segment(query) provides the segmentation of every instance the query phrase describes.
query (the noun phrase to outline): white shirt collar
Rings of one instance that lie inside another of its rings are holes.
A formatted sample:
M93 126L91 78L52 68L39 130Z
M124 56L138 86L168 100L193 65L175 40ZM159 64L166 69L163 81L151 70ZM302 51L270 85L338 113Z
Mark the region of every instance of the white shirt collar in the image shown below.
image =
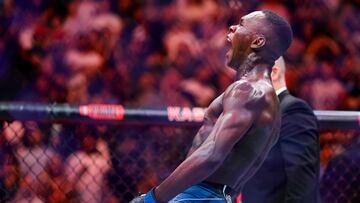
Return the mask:
M287 88L285 87L281 87L280 89L276 90L277 97L278 96L282 93L282 92L287 90Z

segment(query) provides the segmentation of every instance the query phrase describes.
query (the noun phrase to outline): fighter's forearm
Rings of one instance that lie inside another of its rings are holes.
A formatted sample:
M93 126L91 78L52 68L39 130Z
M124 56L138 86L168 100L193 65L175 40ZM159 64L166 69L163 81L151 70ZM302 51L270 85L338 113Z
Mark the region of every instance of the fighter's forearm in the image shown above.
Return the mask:
M203 149L199 149L195 154L190 155L187 159L176 168L174 172L159 185L155 190L155 195L158 202L167 202L186 189L192 185L196 184L204 180L216 170L220 163L221 162L212 158L212 154L214 143L208 143L206 148L202 146Z

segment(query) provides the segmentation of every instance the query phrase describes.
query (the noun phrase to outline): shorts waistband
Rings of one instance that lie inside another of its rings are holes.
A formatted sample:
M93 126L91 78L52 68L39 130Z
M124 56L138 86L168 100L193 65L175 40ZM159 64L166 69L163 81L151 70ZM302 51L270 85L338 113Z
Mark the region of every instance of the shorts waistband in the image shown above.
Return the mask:
M204 182L199 183L205 186L211 187L212 188L224 195L228 195L232 197L232 198L236 196L237 195L235 190L234 190L230 187L226 185L217 183L215 183L207 181L202 181Z

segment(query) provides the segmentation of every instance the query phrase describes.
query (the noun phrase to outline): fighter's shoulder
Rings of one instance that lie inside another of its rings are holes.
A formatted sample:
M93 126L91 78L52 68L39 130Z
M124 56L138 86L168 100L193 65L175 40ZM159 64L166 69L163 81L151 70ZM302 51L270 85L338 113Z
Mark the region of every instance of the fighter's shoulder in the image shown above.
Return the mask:
M245 96L245 98L248 98L255 94L258 90L257 90L258 88L256 84L252 82L250 82L246 80L238 80L229 86L224 93L224 98L234 97L236 98Z
M263 99L266 98L268 94L269 95L275 94L274 90L270 83L263 81L254 81L240 80L235 82L225 91L224 95L224 99L238 99L236 100L240 103L257 102L255 103L261 102L265 102L269 99Z

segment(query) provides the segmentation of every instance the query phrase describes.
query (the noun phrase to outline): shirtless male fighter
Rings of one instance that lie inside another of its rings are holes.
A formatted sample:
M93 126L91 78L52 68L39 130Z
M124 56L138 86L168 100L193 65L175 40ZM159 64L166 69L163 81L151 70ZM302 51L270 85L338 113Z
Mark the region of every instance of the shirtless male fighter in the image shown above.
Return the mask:
M244 184L257 170L261 166L269 151L278 139L280 124L279 102L271 82L270 74L275 60L285 53L292 40L292 31L290 25L282 18L273 12L267 10L263 11L256 11L242 17L237 25L230 26L227 40L231 43L231 47L226 56L226 65L236 70L236 81L229 86L221 95L212 102L206 111L204 123L193 140L193 144L186 159L159 185L147 193L133 199L131 203L144 202L197 202L202 201L213 202L229 202L242 188Z

